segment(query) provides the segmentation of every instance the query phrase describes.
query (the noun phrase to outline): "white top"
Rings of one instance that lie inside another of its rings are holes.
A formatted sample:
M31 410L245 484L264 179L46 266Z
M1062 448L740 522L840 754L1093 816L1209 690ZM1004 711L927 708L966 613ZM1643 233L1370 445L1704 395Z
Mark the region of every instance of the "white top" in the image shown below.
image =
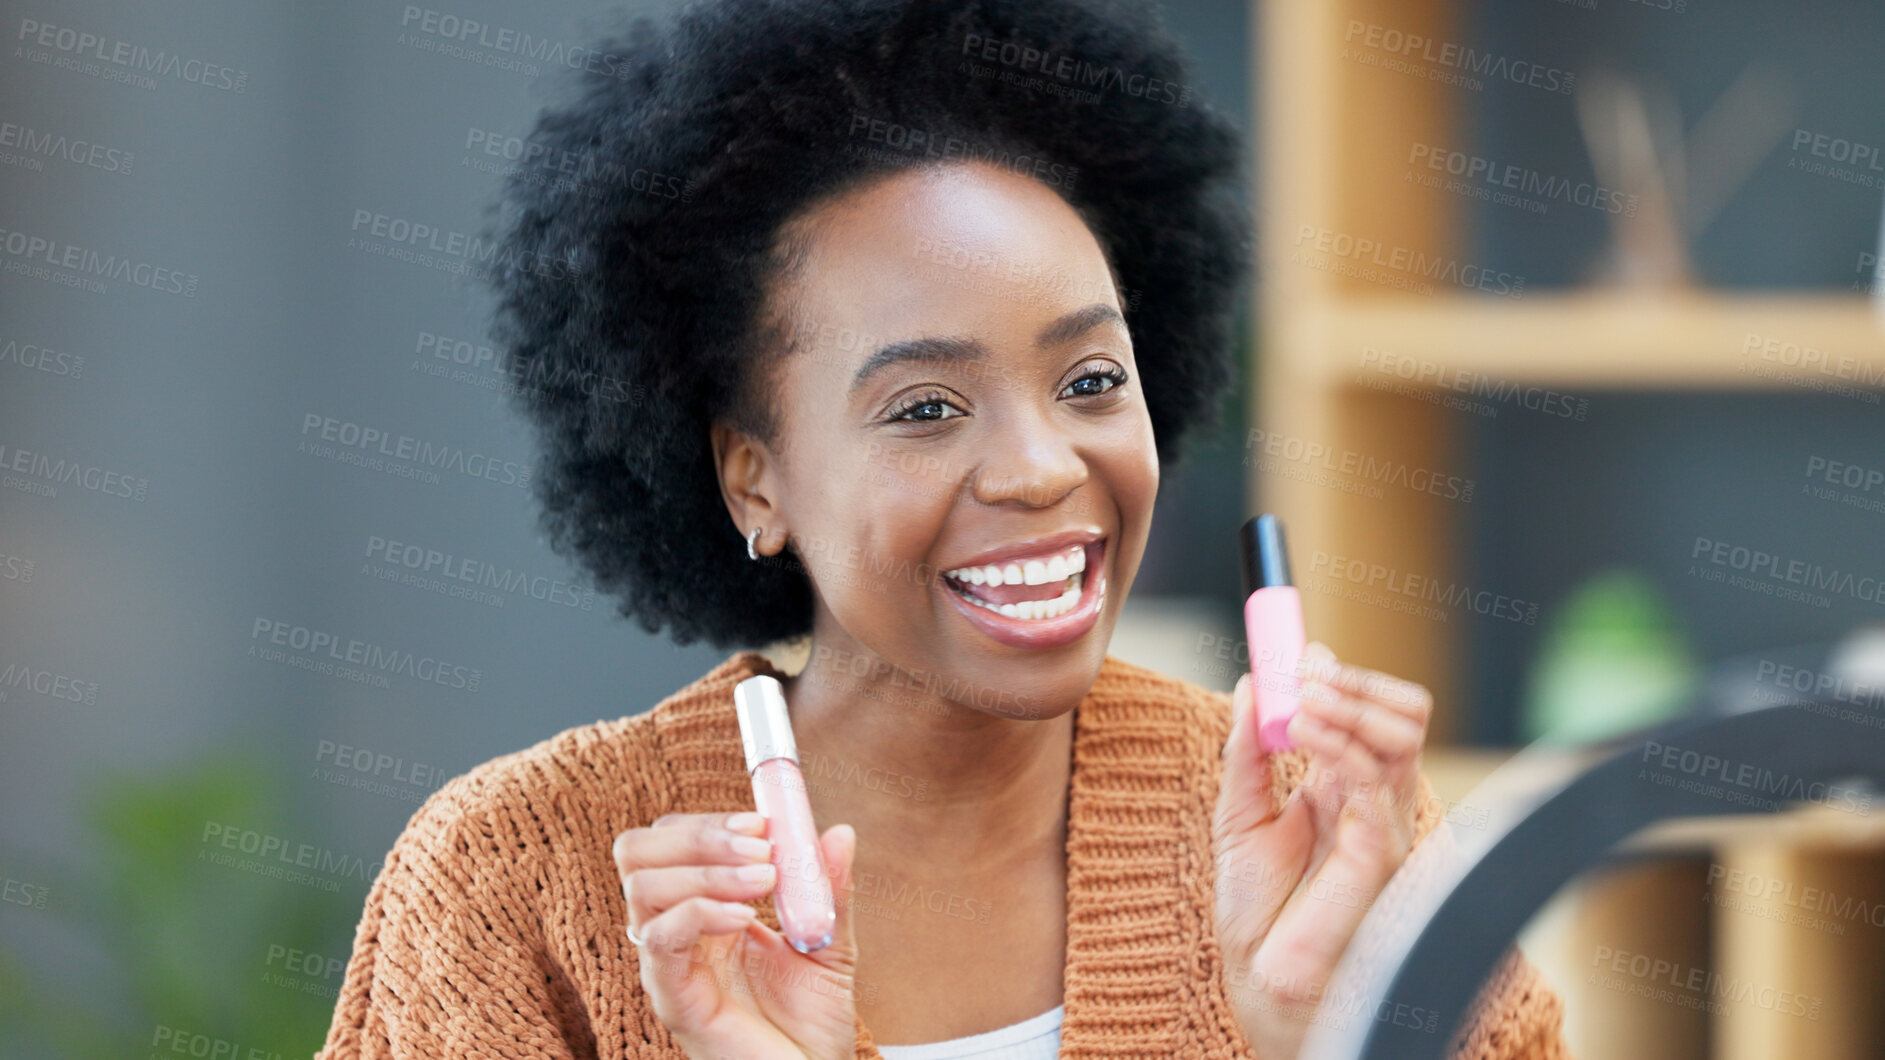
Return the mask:
M940 1042L897 1046L878 1045L877 1049L886 1060L1055 1060L1058 1053L1061 1023L1064 1009L1062 1005L1034 1017L990 1031Z

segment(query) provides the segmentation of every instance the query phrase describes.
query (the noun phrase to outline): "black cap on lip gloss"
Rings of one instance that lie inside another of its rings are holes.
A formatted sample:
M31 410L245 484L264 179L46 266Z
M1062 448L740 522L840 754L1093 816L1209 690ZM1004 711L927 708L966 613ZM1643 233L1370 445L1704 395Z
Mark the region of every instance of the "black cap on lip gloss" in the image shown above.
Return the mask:
M1246 598L1260 588L1292 585L1281 522L1274 515L1264 514L1246 521L1240 532L1240 546Z

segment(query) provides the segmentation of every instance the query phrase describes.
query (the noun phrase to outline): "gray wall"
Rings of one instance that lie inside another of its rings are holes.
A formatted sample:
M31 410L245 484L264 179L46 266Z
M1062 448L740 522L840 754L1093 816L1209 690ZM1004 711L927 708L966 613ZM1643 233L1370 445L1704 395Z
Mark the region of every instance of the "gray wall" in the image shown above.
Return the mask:
M711 647L676 648L618 619L537 536L532 498L518 475L531 464L526 435L495 389L501 374L438 355L483 345L489 304L476 282L390 255L375 223L474 233L500 182L473 140L522 133L547 97L548 72L498 68L488 47L452 57L415 9L582 45L603 9L577 3L119 5L44 0L6 4L0 91L0 338L0 673L0 879L0 1054L124 1056L193 1035L300 1056L318 1045L339 974L289 955L304 950L344 960L372 870L420 800L447 777L575 725L641 711L725 657ZM1200 90L1243 118L1245 11L1222 2L1182 6L1172 24L1200 47ZM397 673L380 686L293 666L295 638L320 634L444 666L444 683ZM380 576L410 573L375 542L394 542L521 574L527 588L469 600ZM472 473L442 470L434 481L343 462L317 448L360 429L461 451ZM263 843L313 848L331 869L292 883L205 860ZM134 82L112 78L120 45L187 61ZM88 253L132 259L134 276L88 275ZM1234 464L1222 491L1234 504L1241 484ZM1162 542L1148 562L1186 549Z

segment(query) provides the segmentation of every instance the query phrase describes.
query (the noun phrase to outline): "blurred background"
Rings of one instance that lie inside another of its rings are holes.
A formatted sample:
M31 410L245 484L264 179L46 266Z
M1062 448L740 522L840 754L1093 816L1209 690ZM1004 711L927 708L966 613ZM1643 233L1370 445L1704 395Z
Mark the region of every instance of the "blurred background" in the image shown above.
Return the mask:
M577 57L620 12L664 13L671 4L136 6L7 2L0 64L0 940L0 1055L119 1057L183 1046L298 1057L320 1046L368 884L412 811L447 778L572 726L643 711L726 656L707 646L678 648L623 622L536 533L527 434L507 411L475 261L410 252L415 229L437 246L477 232L560 65L452 35L470 19ZM1470 823L1472 786L1524 744L1576 749L1685 712L1711 665L1802 645L1862 645L1885 621L1885 342L1876 305L1885 174L1885 9L1857 3L1697 0L1259 4L1174 0L1161 10L1195 61L1193 95L1247 129L1260 262L1221 428L1164 477L1152 541L1112 652L1220 690L1247 668L1234 533L1251 513L1276 511L1287 524L1310 632L1348 659L1428 683L1440 704L1426 764L1439 792ZM1842 813L1807 828L1748 826L1649 849L1578 879L1521 939L1568 1000L1572 1046L1580 1057L1885 1056L1885 836L1869 814ZM1807 1015L1660 987L1596 966L1619 952L1722 973L1818 1001ZM445 460L350 460L361 438L409 439ZM324 667L325 646L353 641L400 666ZM1885 718L1875 683L1852 706Z

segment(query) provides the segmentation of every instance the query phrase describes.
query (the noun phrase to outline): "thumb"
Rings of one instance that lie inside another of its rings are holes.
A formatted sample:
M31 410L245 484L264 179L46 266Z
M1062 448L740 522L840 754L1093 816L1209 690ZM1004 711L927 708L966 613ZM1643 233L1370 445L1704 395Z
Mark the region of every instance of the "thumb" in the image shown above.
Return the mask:
M1213 827L1213 857L1216 874L1216 910L1220 942L1229 960L1249 961L1302 876L1303 852L1310 837L1303 802L1293 797L1281 808L1275 802L1272 754L1261 748L1250 674L1244 674L1233 691L1233 725L1226 741Z
M853 905L856 834L854 828L847 823L833 826L824 833L820 841L829 875L835 906L834 945L854 960L856 955L855 924Z
M1253 698L1251 673L1241 675L1232 692L1232 725L1224 749L1216 816L1216 831L1221 840L1241 836L1274 815L1270 755L1260 748Z

